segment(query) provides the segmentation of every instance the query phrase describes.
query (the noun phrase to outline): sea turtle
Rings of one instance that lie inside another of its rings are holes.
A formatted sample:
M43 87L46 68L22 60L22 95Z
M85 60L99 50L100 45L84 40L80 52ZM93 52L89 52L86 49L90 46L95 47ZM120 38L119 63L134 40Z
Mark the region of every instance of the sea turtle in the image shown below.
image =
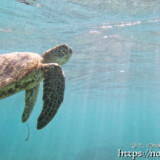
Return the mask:
M65 82L64 74L60 65L62 65L68 61L72 54L72 50L67 44L62 44L51 49L43 53L42 56L36 53L26 52L16 52L5 54L0 54L0 99L2 99L12 95L25 89L25 107L22 116L22 122L26 122L28 119L31 113L36 101L40 83L43 79L43 107L37 121L37 129L40 129L46 126L52 119L56 113L59 107L63 101Z

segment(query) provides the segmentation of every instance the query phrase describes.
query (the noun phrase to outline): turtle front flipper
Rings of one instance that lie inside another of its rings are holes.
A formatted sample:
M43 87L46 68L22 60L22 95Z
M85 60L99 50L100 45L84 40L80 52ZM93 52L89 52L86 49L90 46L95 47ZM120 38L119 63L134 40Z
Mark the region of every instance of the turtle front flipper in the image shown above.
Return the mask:
M54 63L49 63L51 64L44 64L43 67L44 80L43 83L43 107L41 112L38 118L37 123L37 129L40 129L44 127L52 120L61 104L63 101L65 85L65 80L63 72L61 68L58 64Z
M36 86L30 89L27 89L25 92L25 106L22 116L22 122L26 122L28 119L32 111L36 101L39 89L39 85Z

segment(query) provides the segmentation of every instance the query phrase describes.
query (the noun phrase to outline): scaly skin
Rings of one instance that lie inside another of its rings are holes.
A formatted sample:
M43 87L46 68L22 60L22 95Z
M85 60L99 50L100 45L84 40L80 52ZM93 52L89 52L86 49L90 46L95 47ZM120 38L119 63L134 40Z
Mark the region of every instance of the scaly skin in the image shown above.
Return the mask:
M40 82L43 78L43 73L41 69L41 63L43 59L40 55L34 53L24 52L15 52L13 53L0 55L0 69L1 67L0 74L0 99L2 99L12 95L23 90L25 90L31 88L36 85L40 83Z
M55 47L47 51L41 56L35 53L25 52L16 52L8 54L4 54L0 55L0 99L2 99L12 95L25 89L25 107L22 116L22 122L26 122L28 119L32 111L37 98L39 85L44 78L43 84L44 82L43 88L44 86L43 93L43 107L40 115L38 119L37 128L38 130L44 127L52 120L56 113L63 100L65 84L64 74L60 65L62 65L68 61L72 54L71 48L64 44Z

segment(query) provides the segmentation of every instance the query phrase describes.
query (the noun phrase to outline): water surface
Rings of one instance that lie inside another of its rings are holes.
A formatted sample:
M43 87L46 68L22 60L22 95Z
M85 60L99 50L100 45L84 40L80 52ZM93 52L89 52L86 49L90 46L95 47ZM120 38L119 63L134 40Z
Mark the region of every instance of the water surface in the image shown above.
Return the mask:
M68 63L63 66L66 77L66 86L64 102L61 106L55 118L43 129L39 131L36 130L36 122L42 106L42 83L37 101L32 114L28 122L30 129L30 138L26 143L25 139L27 136L27 126L21 123L21 116L24 105L24 91L15 95L0 101L0 113L1 117L0 126L0 158L10 160L36 160L99 160L116 160L118 157L118 149L127 150L132 150L131 143L154 144L160 144L160 127L159 123L160 119L160 106L159 108L160 93L160 0L136 0L132 1L122 0L86 0L64 0L60 1L56 0L46 0L28 1L32 5L27 5L14 0L0 0L0 54L16 51L29 51L41 54L50 48L56 45L66 43L72 47L74 54ZM138 152L142 148L137 148ZM143 148L144 151L149 148Z

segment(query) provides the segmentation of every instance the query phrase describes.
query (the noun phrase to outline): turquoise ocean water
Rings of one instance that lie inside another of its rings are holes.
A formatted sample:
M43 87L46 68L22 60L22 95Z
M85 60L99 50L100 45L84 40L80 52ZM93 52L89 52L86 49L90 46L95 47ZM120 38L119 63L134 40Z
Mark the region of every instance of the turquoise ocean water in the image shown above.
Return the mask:
M63 66L66 78L66 88L64 101L54 119L42 130L36 130L36 122L42 107L42 83L41 85L36 105L28 121L30 136L27 142L25 140L27 136L28 132L26 124L21 124L21 116L24 106L24 91L0 101L0 160L107 160L118 160L118 148L124 151L134 150L135 151L160 150L160 148L139 147L138 144L148 145L151 144L160 144L160 41L160 0L140 0L80 0L45 0L29 1L31 5L20 3L15 0L0 0L0 54L17 51L26 51L35 52L40 54L52 47L59 44L67 43L72 47L74 54L68 63ZM137 147L133 149L130 145L135 142ZM151 158L139 157L138 159L159 159L157 158ZM119 159L133 159L121 157Z

